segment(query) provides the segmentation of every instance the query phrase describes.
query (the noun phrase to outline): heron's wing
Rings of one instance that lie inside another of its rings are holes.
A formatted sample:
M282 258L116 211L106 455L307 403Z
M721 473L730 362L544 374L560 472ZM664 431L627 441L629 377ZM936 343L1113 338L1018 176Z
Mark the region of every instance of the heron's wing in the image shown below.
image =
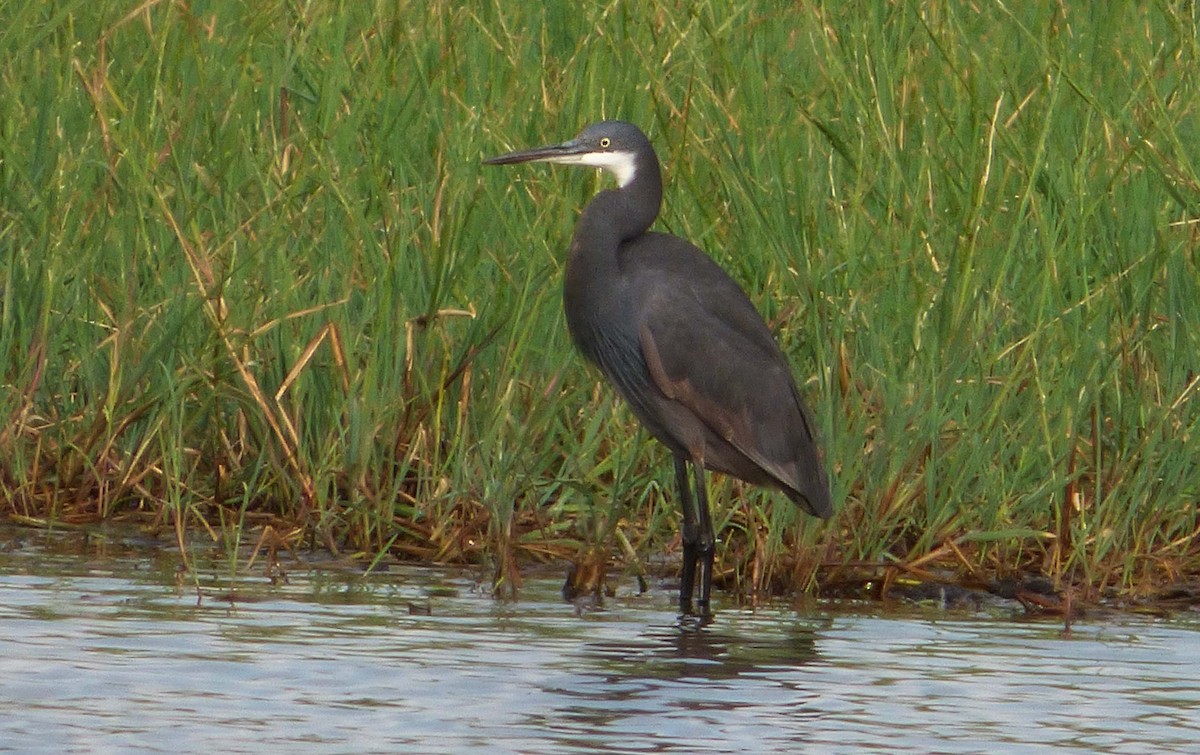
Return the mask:
M639 341L652 380L665 397L685 407L707 427L785 487L803 495L819 510L828 496L816 448L812 423L799 396L788 364L763 319L741 288L704 254L698 250L682 259L663 264L657 269L640 271L646 284L639 308Z

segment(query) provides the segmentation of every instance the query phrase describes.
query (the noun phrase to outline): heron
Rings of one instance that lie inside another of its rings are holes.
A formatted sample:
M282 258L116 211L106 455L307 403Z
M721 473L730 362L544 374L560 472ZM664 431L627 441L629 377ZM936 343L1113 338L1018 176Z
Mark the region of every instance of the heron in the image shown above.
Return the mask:
M663 186L659 159L648 137L632 123L610 120L588 125L574 139L561 143L513 152L484 160L489 165L541 162L588 166L610 172L618 185L599 192L586 204L575 228L565 267L563 302L569 332L576 347L607 378L651 435L671 450L682 515L682 556L679 605L682 615L711 618L711 586L716 543L706 487L705 469L782 491L803 510L823 520L833 515L829 484L815 437L814 424L785 358L772 333L744 290L708 255L681 237L648 230L660 212Z

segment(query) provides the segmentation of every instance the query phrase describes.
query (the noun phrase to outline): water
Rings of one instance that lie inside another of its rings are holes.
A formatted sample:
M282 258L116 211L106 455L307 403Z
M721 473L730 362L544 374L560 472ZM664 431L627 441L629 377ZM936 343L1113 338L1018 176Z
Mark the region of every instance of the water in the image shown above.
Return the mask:
M579 613L559 599L557 578L528 578L519 603L496 602L466 571L405 568L367 579L346 572L292 571L288 585L272 586L260 577L243 581L232 604L226 587L178 583L175 554L152 549L64 553L12 535L0 538L0 750L85 752L580 752L1195 752L1200 738L1200 620L1114 617L1080 622L1066 639L1058 624L1021 621L1015 611L885 613L883 608L816 605L801 611L781 605L751 610L722 605L715 624L698 631L677 626L670 591L620 595L601 610Z

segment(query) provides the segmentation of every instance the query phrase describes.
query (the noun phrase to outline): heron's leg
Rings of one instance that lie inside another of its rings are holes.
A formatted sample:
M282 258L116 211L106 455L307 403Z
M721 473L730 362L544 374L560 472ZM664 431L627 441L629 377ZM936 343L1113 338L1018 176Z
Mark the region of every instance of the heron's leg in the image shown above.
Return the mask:
M700 464L693 462L695 482L695 500L698 517L698 536L696 544L696 559L699 565L700 591L698 603L699 615L703 620L711 617L710 600L713 567L715 554L715 538L707 493L704 467Z
M700 522L690 488L686 457L676 454L674 460L676 478L683 514L682 530L683 558L679 597L681 614L688 616L692 615L692 598L694 590L697 560L697 546L700 535Z

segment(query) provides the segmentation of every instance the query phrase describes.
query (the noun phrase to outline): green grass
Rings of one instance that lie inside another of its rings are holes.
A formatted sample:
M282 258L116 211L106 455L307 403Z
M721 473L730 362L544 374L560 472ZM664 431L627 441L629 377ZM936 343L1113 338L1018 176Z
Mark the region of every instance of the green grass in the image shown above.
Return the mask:
M642 559L673 551L676 519L668 459L571 349L558 301L564 249L579 209L600 184L576 169L481 167L483 156L565 138L599 117L631 119L646 128L666 164L666 201L659 227L693 239L743 283L776 331L819 418L839 512L831 523L804 522L781 497L715 478L721 572L744 589L798 589L938 566L983 576L1038 570L1097 595L1109 587L1137 593L1199 571L1200 326L1199 13L1186 2L1071 10L1054 3L700 4L574 4L120 2L64 2L0 6L0 459L0 509L20 519L71 522L134 516L180 535L210 530L230 544L255 542L268 521L285 541L304 539L373 560L386 551L425 561L490 560L501 584L515 586L527 559L619 555L622 537Z

